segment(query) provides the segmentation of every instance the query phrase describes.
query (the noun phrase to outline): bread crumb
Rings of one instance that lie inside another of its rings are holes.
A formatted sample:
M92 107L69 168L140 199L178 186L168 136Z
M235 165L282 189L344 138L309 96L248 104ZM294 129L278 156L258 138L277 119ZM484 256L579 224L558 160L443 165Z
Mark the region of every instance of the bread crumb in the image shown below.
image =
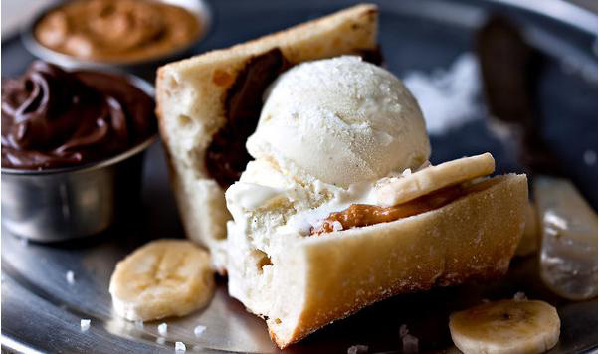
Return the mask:
M354 345L350 347L349 347L347 351L347 354L363 354L368 353L368 346L364 345Z
M168 329L168 325L166 323L162 323L157 326L157 329L160 335L165 336L167 333Z

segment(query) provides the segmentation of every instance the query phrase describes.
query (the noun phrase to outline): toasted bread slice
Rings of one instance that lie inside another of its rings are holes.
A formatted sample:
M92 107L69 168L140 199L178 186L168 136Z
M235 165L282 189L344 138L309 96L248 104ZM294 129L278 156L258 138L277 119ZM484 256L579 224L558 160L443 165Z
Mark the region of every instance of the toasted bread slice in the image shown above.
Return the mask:
M266 318L271 338L282 348L296 342L317 329L339 319L346 317L370 304L397 294L426 290L434 286L445 286L459 284L469 280L492 280L504 274L514 253L524 227L527 204L527 180L525 175L508 174L477 182L481 187L441 208L391 222L297 239L288 238L278 234L270 240L273 251L268 254L257 250L245 249L244 236L231 233L229 240L232 254L229 269L229 290L231 295L241 300L249 310Z
M227 49L214 51L182 61L169 64L159 69L156 84L157 111L160 132L170 167L171 182L187 236L191 239L207 246L212 250L216 268L223 270L224 253L221 240L226 239L226 223L231 217L225 206L224 187L207 171L206 154L215 134L227 123L226 94L234 85L246 66L253 59L278 47L290 65L348 54L355 54L365 50L374 50L377 46L377 8L372 5L358 5L331 15L297 26L285 31ZM238 143L245 150L245 140ZM259 120L257 116L250 119Z

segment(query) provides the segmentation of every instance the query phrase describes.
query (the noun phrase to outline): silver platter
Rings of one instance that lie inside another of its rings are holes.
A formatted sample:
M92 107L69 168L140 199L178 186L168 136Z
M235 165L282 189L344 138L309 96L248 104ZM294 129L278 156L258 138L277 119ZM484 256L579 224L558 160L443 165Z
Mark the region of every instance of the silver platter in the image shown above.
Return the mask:
M162 340L158 334L157 323L146 323L142 328L114 317L108 292L109 277L116 262L149 239L184 236L168 184L167 170L160 144L156 143L147 151L141 206L125 225L92 239L50 246L24 242L2 230L2 349L29 352L173 352L175 341L185 342L188 352L276 352L263 321L247 312L241 304L227 295L226 279L218 279L218 288L213 300L206 309L180 319L168 319L168 335ZM491 12L501 12L524 26L533 45L547 57L548 65L542 81L542 105L547 123L544 133L563 159L564 168L593 206L597 200L597 165L587 167L582 161L583 152L590 148L597 150L597 82L583 78L591 69L596 79L596 16L559 0L531 1L476 1L391 0L380 1L381 19L380 39L388 68L400 76L410 70L432 71L437 67L446 67L461 53L470 51L474 32ZM421 352L457 353L449 335L448 316L451 312L479 303L484 299L510 298L520 290L530 298L546 300L557 307L562 323L561 338L551 353L597 352L597 300L570 302L552 295L539 280L535 257L513 260L509 273L494 284L473 284L396 297L374 305L346 319L328 326L286 351L296 353L342 353L355 344L368 345L370 352L402 352L398 328L404 323L419 340ZM344 0L325 2L310 0L287 2L269 0L254 2L232 0L211 2L213 29L193 51L200 52L225 47L323 15L351 4ZM489 150L497 157L499 172L522 170L511 153L488 132L483 119L444 135L432 137L433 163ZM20 75L32 59L17 39L2 44L2 76L9 77ZM91 329L81 332L80 319L91 319ZM199 324L208 328L197 338L192 331ZM65 274L73 270L75 281L70 285Z

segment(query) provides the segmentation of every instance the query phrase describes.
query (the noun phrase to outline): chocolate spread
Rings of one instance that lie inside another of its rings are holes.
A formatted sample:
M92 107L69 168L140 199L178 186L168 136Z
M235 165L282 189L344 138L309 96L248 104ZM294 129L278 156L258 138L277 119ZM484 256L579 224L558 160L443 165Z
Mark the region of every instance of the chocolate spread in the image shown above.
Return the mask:
M228 91L225 102L227 122L213 137L212 141L206 152L206 166L211 178L215 179L224 190L238 180L251 158L245 147L246 140L256 129L263 104L262 97L265 90L281 74L291 66L278 47L251 59L237 77L234 83Z
M347 230L353 228L362 227L395 221L403 218L420 214L437 209L449 204L466 195L484 190L497 183L497 179L488 179L478 183L465 182L465 184L448 187L413 200L396 206L388 207L384 207L375 205L357 204L353 204L343 211L331 213L322 223L320 227L311 229L311 235L318 235L335 231Z
M356 54L360 56L364 61L378 66L383 66L384 62L384 58L379 44L375 48L371 49L362 49L358 50Z
M43 45L56 51L79 58L108 62L121 63L156 58L187 46L199 36L202 25L195 16L183 8L158 2L138 0L93 0L71 2L48 13L39 21L35 28L36 39Z
M213 139L206 152L206 167L211 178L217 181L224 190L237 181L240 177L251 157L244 146L248 138L256 129L263 105L263 95L265 90L284 72L293 66L278 48L274 48L266 53L253 57L239 74L227 92L225 102L225 107L227 122L213 137ZM366 61L379 65L384 61L379 47L372 49L357 50L355 54L361 56ZM230 78L225 74L213 77L217 84L226 85Z
M3 82L2 89L2 128L1 137L2 167L25 169L42 169L72 166L100 160L116 155L144 140L156 132L153 99L143 91L135 87L125 79L111 75L87 71L67 72L56 66L39 61L33 63L25 75L20 79Z

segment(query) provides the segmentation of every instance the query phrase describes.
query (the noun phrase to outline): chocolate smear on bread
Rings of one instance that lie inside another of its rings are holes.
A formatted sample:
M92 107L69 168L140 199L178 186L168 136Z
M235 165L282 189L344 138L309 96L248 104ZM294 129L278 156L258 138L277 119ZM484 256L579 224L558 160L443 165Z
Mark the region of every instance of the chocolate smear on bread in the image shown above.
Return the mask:
M262 97L265 90L281 74L291 66L279 48L274 48L266 53L253 57L246 65L237 77L234 83L228 91L225 101L225 106L227 122L213 137L212 141L206 152L206 166L211 178L215 179L224 190L238 180L251 158L245 146L248 137L255 131L263 104Z

